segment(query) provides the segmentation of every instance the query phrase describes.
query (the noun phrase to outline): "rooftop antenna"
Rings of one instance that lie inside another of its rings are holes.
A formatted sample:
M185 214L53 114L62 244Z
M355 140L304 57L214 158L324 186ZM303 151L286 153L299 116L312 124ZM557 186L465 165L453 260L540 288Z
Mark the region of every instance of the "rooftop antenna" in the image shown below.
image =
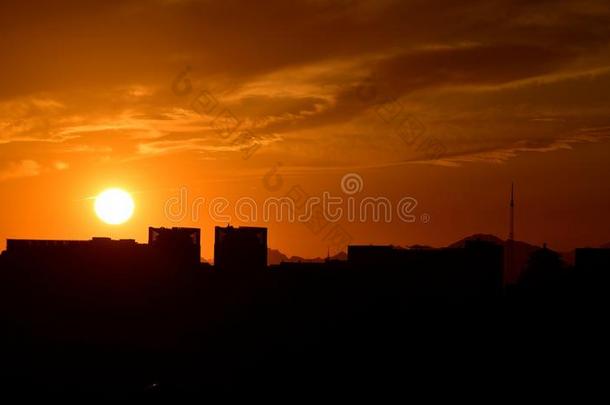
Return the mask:
M504 276L505 282L510 280L513 275L514 257L514 183L511 181L510 205L509 224L509 231L507 243L506 248L506 261L505 272Z
M510 207L510 225L509 236L508 238L510 241L514 241L514 183L511 183Z

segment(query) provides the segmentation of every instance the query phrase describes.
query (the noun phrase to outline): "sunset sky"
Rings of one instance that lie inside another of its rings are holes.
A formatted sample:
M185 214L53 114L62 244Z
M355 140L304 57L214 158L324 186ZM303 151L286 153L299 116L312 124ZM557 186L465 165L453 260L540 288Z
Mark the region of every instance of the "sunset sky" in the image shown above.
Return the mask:
M516 238L560 250L610 243L610 1L490 1L411 1L373 0L243 1L135 0L131 1L90 1L0 2L0 250L8 238L90 239L93 235L146 240L148 226L193 226L202 228L203 257L212 258L213 225L227 225L209 218L206 204L195 217L191 213L195 198L224 198L231 202L247 196L262 204L264 198L285 196L295 185L312 196L329 192L342 197L341 180L348 173L358 174L364 186L354 197L385 197L395 203L407 196L417 200L415 224L394 220L390 223L341 221L351 243L442 246L474 233L508 234L508 200L512 180L516 190ZM231 224L269 227L269 246L290 255L325 256L330 241L301 223L264 222L261 216L251 224L232 219ZM130 191L136 203L133 219L122 225L106 225L94 214L93 197L111 186ZM182 192L187 189L187 215L179 222L165 215L166 202ZM399 128L405 121L416 142L404 142Z

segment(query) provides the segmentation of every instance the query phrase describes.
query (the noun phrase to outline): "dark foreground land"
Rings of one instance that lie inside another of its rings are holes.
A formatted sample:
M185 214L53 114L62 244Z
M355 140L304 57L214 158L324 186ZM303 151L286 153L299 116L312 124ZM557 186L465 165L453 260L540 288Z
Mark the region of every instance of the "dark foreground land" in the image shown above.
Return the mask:
M226 397L278 397L287 400L306 398L411 398L418 393L430 398L461 393L480 397L493 392L494 397L530 387L559 393L569 390L590 390L607 384L608 338L608 298L606 273L588 273L569 268L545 274L545 268L515 286L490 291L435 288L435 279L414 279L407 269L370 268L357 270L337 263L222 272L209 268L176 268L169 265L142 267L133 264L122 267L101 258L87 267L66 262L59 268L47 269L3 261L1 291L1 387L4 394L36 395L47 392L88 393L115 398L146 396L174 398L191 394L203 399L218 395Z

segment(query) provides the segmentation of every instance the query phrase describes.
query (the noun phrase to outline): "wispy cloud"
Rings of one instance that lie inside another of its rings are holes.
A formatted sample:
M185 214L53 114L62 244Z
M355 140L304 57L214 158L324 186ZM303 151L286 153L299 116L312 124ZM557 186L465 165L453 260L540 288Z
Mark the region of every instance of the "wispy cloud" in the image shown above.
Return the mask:
M0 169L0 181L3 181L16 178L36 176L40 174L42 169L41 165L37 162L33 160L23 160L18 162L9 162L4 168Z
M192 67L189 79L194 89L209 91L248 128L259 144L267 146L264 165L282 158L297 166L333 166L427 160L424 155L401 144L375 111L390 98L398 100L426 126L426 134L439 139L447 147L443 162L470 161L500 162L527 151L552 151L572 143L564 141L580 128L610 126L610 45L610 8L604 0L566 1L551 5L545 1L476 0L467 5L444 1L317 1L273 2L264 14L254 2L157 1L130 0L122 5L99 1L84 7L69 2L69 7L51 6L41 2L36 8L2 3L0 22L7 41L0 42L0 51L5 56L0 91L0 148L6 161L20 161L29 151L40 150L38 143L63 145L59 148L49 146L47 160L65 160L61 153L84 153L122 159L134 154L149 157L191 153L194 159L237 153L253 141L248 137L229 144L214 133L215 114L196 112L191 105L195 92L184 98L171 92L172 79L187 65ZM84 41L71 35L77 27ZM20 154L13 153L15 143L20 145ZM20 47L6 46L19 39Z

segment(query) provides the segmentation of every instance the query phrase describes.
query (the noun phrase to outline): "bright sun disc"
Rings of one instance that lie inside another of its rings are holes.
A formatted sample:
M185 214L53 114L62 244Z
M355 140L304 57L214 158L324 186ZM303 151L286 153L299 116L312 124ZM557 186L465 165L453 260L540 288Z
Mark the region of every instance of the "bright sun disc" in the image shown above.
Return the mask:
M117 188L107 189L97 196L95 200L95 211L98 217L107 224L116 225L124 223L132 216L134 209L134 202L129 193Z

